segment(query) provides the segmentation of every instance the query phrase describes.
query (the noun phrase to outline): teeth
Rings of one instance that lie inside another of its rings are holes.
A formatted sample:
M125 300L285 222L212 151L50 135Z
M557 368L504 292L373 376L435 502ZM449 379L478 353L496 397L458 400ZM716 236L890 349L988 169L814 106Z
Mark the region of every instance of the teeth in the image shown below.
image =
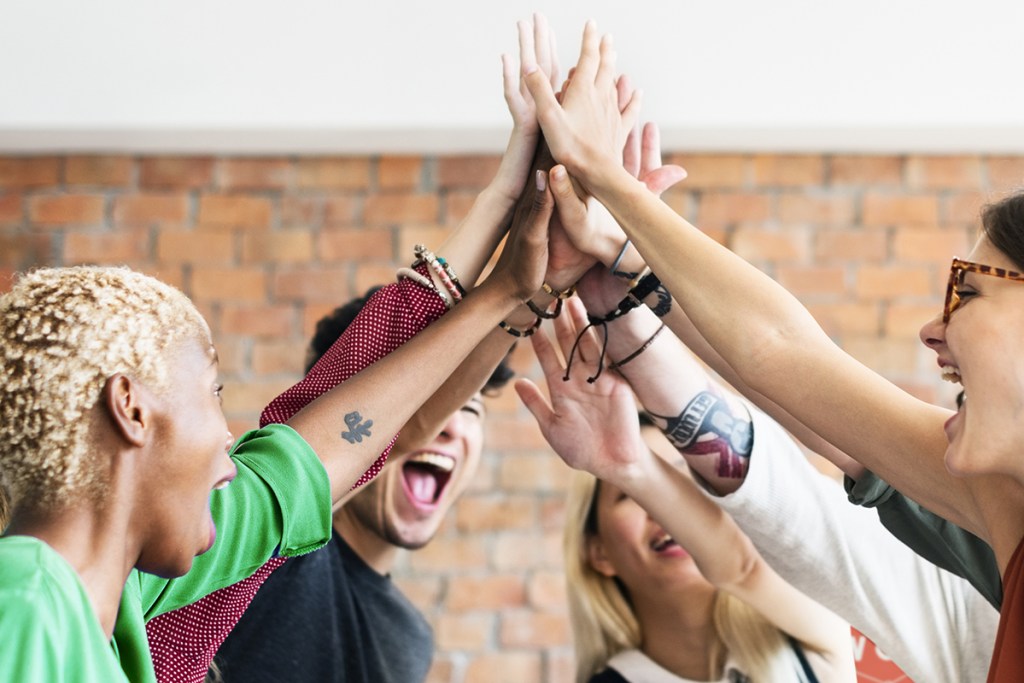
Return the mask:
M225 481L218 483L214 488L214 490L222 490L226 488L230 483L230 481Z
M958 368L951 366L943 366L941 369L941 376L943 380L953 383L960 383L961 379Z
M657 551L662 549L670 543L673 542L673 538L669 534L665 533L660 536L654 540L651 544L651 548Z
M455 459L449 456L435 453L417 453L409 458L409 462L429 465L445 472L451 472L455 466Z

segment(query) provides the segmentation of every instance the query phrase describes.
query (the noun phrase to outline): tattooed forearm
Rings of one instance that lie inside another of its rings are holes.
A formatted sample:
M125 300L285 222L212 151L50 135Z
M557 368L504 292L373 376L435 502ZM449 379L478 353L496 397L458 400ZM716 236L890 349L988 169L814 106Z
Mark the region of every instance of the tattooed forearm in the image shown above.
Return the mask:
M745 411L739 414L731 410L726 400L708 391L702 391L695 396L679 415L673 417L652 415L665 423L663 431L671 443L683 454L695 455L718 454L718 460L716 470L719 477L740 478L745 475L753 444L753 433L751 421Z
M372 420L363 421L361 414L357 411L353 411L344 416L344 422L349 431L344 431L340 434L348 443L352 444L361 442L364 436L369 438L371 435L370 428L374 425Z
M657 298L657 303L650 307L653 313L660 318L668 314L672 306L672 299L671 295L663 285L659 285L653 293Z

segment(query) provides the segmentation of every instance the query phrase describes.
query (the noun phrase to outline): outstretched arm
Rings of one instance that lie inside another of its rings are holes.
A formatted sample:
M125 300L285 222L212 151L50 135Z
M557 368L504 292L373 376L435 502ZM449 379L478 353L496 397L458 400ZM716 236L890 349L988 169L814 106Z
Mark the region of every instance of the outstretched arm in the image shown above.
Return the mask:
M619 488L647 510L694 559L703 575L719 588L731 592L763 614L773 624L822 654L829 664L829 680L853 680L848 627L834 615L787 584L770 569L735 523L704 495L684 473L648 450L641 440L632 395L624 380L613 373L602 373L592 384L584 378L595 376L601 347L592 333L583 334L576 352L579 365L564 382L565 371L546 335L535 335L534 346L552 396L549 404L537 386L528 380L517 381L516 388L554 450L572 467L585 470ZM569 315L555 321L558 341L566 358L585 318L581 307L573 300Z

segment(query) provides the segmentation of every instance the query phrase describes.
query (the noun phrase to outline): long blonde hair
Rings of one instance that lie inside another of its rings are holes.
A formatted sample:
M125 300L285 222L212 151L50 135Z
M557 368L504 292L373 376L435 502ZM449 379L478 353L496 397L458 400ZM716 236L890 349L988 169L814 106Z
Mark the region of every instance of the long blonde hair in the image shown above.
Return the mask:
M598 531L597 503L599 480L584 472L575 472L570 484L563 541L570 616L575 646L577 683L585 683L595 674L604 669L609 659L621 651L641 648L643 635L624 588L615 578L603 575L592 566L588 554L588 542ZM717 591L713 607L713 619L717 643L710 656L711 662L721 662L727 654L754 683L794 679L794 662L786 636L760 614L739 599L723 591ZM709 679L720 672L708 671Z

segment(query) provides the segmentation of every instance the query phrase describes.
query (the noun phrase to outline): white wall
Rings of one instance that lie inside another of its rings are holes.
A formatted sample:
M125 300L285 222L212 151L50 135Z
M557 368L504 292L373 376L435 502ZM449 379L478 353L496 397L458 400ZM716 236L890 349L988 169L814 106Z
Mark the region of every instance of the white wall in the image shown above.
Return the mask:
M590 16L615 35L622 68L645 90L646 116L661 123L668 147L687 149L1024 153L1024 39L1024 3L1013 0L861 0L854 2L779 0L680 0L488 2L461 0L406 2L183 0L160 3L124 0L7 0L0 5L0 152L56 150L194 151L256 153L327 152L490 152L502 149L508 123L501 94L499 54L516 50L515 20L544 10L558 34L563 65L573 62L583 21Z

